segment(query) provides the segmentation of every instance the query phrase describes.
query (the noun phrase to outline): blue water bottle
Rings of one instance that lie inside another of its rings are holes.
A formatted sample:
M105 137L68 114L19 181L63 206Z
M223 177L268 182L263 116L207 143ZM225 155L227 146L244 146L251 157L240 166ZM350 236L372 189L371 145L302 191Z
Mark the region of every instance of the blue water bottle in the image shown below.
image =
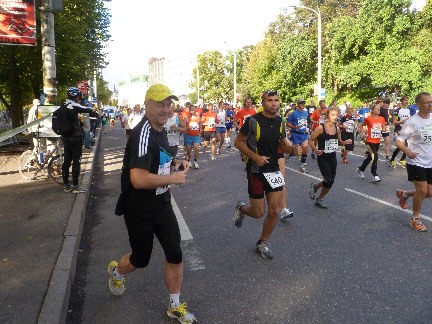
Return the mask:
M44 157L43 152L40 152L39 155L39 160L41 164L44 164Z

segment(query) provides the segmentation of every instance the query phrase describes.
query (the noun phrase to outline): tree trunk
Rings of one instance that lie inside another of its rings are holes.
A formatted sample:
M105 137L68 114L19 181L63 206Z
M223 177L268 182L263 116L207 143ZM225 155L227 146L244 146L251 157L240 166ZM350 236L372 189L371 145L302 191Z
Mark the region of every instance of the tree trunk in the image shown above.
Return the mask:
M8 83L10 95L10 110L12 122L12 127L15 128L24 124L22 98L22 91L20 85L20 78L18 68L17 70L16 49L11 45L8 52L8 57L9 65L8 74L9 78Z

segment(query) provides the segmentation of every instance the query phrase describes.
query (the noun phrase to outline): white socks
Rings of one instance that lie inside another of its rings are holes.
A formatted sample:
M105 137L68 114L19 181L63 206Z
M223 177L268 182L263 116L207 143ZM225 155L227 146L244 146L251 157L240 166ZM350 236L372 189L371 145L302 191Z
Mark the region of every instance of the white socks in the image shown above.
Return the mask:
M124 276L117 271L117 266L113 269L112 273L114 277L114 278L118 280L123 279Z
M169 307L172 308L177 306L181 304L180 303L179 298L180 294L170 294L170 300Z

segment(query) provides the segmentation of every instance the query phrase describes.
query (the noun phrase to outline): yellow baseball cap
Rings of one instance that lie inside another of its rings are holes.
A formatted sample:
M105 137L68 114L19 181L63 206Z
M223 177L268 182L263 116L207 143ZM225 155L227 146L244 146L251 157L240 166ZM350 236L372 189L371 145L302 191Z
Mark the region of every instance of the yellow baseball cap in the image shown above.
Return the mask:
M145 100L149 100L150 99L156 101L162 101L166 99L173 99L177 101L180 100L174 95L173 95L171 90L166 86L162 84L155 84L151 86L150 86L147 91L145 96Z

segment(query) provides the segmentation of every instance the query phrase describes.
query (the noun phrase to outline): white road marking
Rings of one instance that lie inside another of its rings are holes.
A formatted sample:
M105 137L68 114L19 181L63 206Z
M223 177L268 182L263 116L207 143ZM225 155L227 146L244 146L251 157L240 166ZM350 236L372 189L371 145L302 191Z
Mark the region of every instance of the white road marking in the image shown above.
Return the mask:
M174 199L175 198L171 196L171 200L173 208L173 210L176 216L179 225L181 236L182 241L192 240L193 238L191 233L185 221L179 208Z
M347 188L344 189L347 190L347 191L361 196L375 201L390 207L392 207L401 211L405 212L409 214L412 214L412 210L408 209L402 209L400 206L392 204L382 200L360 192ZM420 213L420 217L426 220L431 221L432 221L432 218L428 216L421 214Z
M286 166L286 169L292 171L306 176L314 179L320 182L323 179L309 174L307 173L303 173L297 170L298 169L291 168Z
M348 158L351 154L352 156L356 156L360 157L365 158L365 157L364 153L363 155L357 154L351 152L348 154ZM378 161L385 162L387 161L384 159L383 159L378 158Z

